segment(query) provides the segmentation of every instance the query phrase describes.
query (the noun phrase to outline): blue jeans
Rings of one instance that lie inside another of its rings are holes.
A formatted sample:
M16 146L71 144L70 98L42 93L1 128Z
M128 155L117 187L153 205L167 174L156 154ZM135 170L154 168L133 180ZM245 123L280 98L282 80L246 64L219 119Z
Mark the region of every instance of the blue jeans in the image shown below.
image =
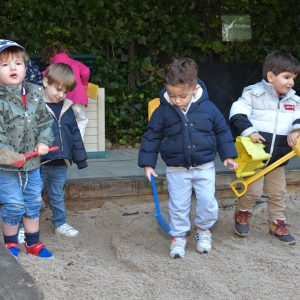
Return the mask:
M66 212L64 198L64 189L67 178L67 166L53 166L41 165L41 175L44 186L44 188L47 193L49 203L52 210L53 216L52 222L55 228L60 226L66 223Z
M35 219L39 217L42 201L41 195L42 189L42 183L39 169L36 169L28 172L19 171L21 172L14 172L0 171L0 203L3 204L1 214L2 222L7 225L12 226L18 225L24 216L30 219Z

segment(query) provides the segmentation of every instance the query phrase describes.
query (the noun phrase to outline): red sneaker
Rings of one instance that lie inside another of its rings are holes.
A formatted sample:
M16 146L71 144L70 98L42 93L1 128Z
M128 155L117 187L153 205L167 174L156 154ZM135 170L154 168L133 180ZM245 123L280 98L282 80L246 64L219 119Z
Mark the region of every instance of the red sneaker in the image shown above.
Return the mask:
M19 245L15 243L5 243L6 248L9 250L14 257L18 257L18 255L20 251Z
M27 243L25 243L25 246L27 254L32 254L32 255L47 259L51 259L54 258L53 254L48 250L42 242L38 242L37 244L34 244L30 246L27 245Z

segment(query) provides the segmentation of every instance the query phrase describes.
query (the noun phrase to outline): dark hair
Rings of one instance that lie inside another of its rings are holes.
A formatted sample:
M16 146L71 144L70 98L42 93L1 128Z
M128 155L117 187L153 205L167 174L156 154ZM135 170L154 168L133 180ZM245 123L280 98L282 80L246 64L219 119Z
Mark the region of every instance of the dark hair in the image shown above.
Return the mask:
M68 50L64 45L59 42L53 42L53 43L47 46L41 51L42 57L42 61L43 61L45 65L49 65L55 55L61 53L65 53L70 56L70 54Z
M298 74L300 70L300 66L298 60L295 58L289 53L282 52L278 51L274 51L272 52L266 56L263 66L263 77L266 81L267 79L267 73L271 71L272 72L277 76L281 73L285 72L289 72L293 73L297 75Z
M25 66L27 67L27 64L29 60L29 57L26 51L18 47L12 46L7 48L0 53L0 61L9 57L9 55L21 55L24 61Z
M69 65L62 63L54 63L56 64L51 64L47 70L46 69L45 77L48 81L49 85L54 85L60 88L61 87L65 88L68 92L74 89L76 85L76 80L73 73L72 69Z
M189 58L178 58L180 59L175 59L166 67L165 74L165 83L170 85L187 84L191 86L193 86L197 84L198 76L198 67L195 61Z

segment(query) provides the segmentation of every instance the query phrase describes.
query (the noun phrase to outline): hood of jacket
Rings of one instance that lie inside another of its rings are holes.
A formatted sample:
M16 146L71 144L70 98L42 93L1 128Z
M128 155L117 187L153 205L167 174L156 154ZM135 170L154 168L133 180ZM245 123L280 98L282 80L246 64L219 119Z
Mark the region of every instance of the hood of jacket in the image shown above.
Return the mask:
M192 99L192 104L190 105L196 104L200 102L205 100L209 100L207 89L203 81L202 81L198 79L197 85L199 86L198 92L196 93ZM167 93L166 86L165 86L161 89L160 94L160 100L161 104L165 104L173 106L173 105L170 101L169 97Z

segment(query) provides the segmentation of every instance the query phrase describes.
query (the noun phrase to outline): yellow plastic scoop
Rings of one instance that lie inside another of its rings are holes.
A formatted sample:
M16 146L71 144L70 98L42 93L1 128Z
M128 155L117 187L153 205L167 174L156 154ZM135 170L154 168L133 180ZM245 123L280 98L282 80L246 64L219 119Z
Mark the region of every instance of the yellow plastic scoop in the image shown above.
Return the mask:
M250 184L259 178L263 176L294 156L297 155L300 160L300 138L297 138L297 143L293 150L278 160L262 170L250 177L244 180L239 179L234 181L230 183L230 186L234 193L237 197L241 197L242 196L247 192L248 186ZM237 185L241 185L242 187L240 191L237 190Z
M238 156L235 160L238 164L238 168L235 170L237 178L247 177L255 174L255 170L261 169L265 164L263 162L267 160L272 156L264 151L264 145L259 143L253 143L250 137L238 136L236 139L235 145L237 150Z

